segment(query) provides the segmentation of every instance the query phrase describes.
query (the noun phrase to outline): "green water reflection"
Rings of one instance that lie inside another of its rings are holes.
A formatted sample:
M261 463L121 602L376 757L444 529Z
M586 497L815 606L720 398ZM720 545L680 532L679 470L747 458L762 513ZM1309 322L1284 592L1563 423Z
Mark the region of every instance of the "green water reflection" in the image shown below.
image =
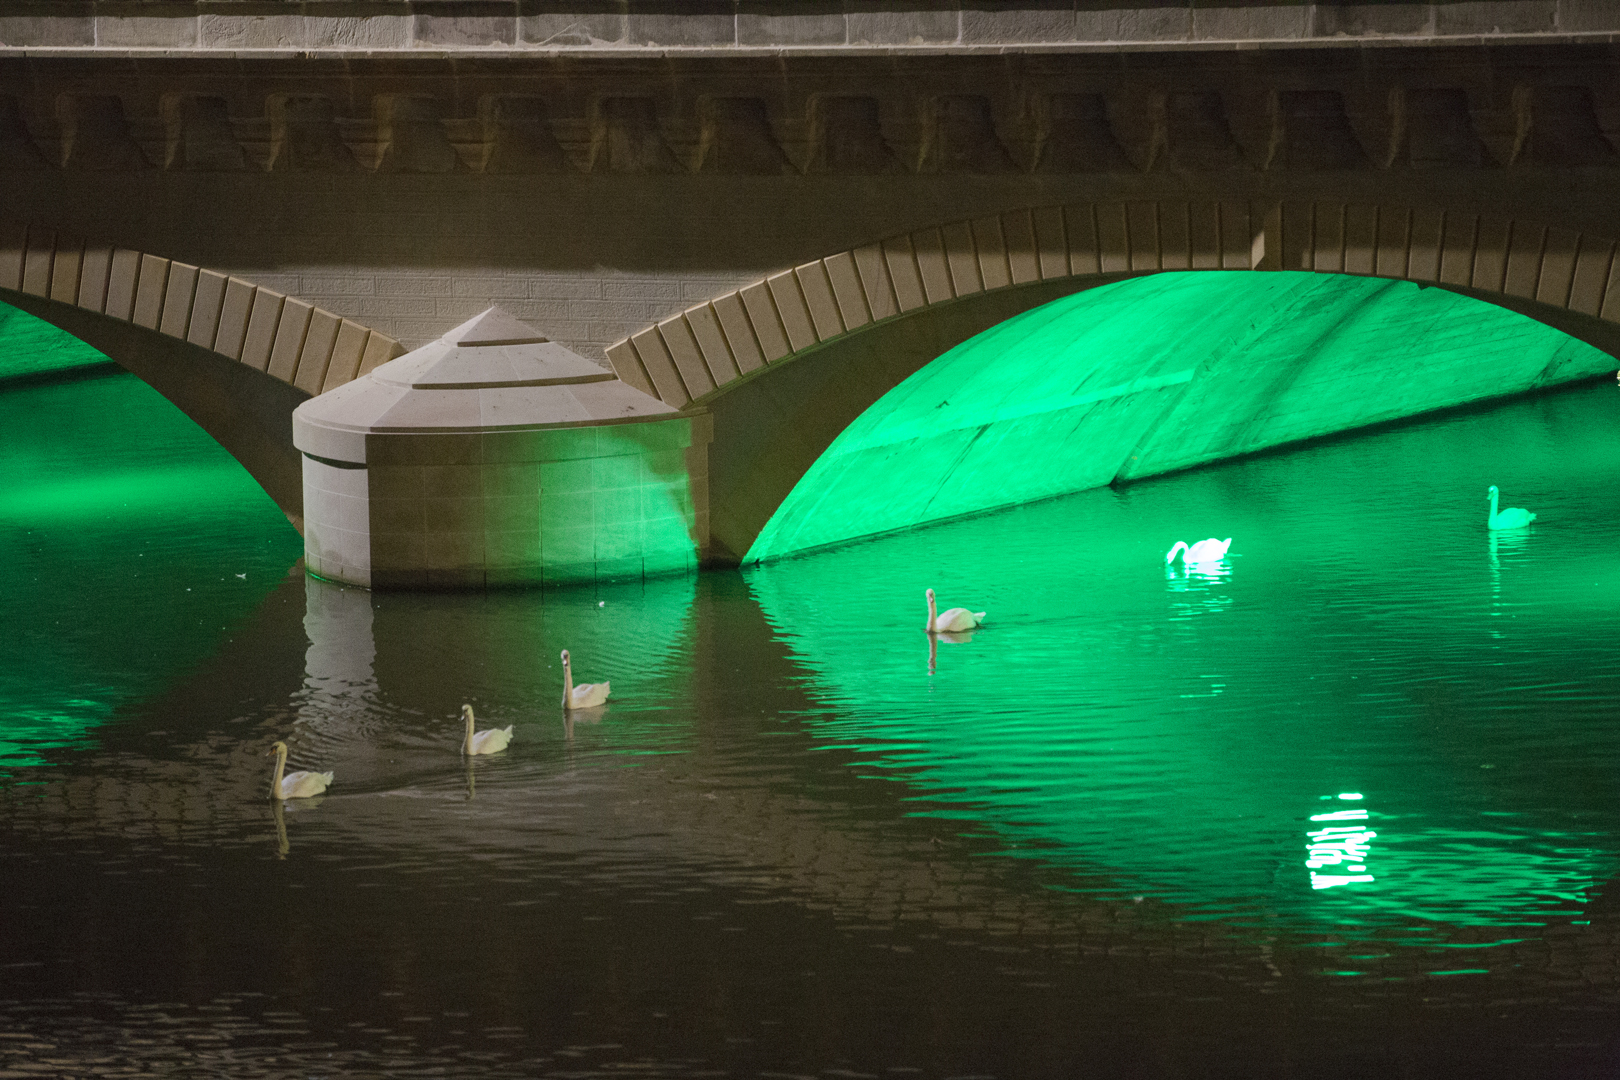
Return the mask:
M1386 928L1438 924L1504 928L1579 919L1590 890L1615 871L1620 736L1612 717L1620 689L1610 645L1620 631L1620 518L1612 510L1620 475L1620 399L1608 384L1113 490L1105 489L752 569L747 582L827 711L806 719L829 743L858 749L873 775L904 782L963 818L995 821L1015 850L1064 867L1113 875L1119 889L1184 903L1191 913L1269 926ZM988 610L988 627L929 652L922 590L932 586L943 604ZM1542 516L1522 536L1488 536L1484 493L1491 482ZM1173 541L1235 536L1228 558L1199 572L1166 571L1162 555Z
M211 653L284 575L300 553L300 539L268 497L229 455L153 390L129 375L86 382L14 388L0 393L0 588L7 624L0 641L0 766L34 764L42 751L79 742L122 703L149 694Z

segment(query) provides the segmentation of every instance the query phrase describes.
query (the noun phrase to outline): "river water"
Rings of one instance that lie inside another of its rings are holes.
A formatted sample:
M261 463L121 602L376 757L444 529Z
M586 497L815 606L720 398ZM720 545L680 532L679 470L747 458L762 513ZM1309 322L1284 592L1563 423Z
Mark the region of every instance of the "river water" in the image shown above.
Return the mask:
M0 1075L341 1076L1510 1077L1620 1076L1620 562L1620 396L1608 382L925 529L747 571L539 593L376 595L303 576L298 536L235 464L142 384L123 376L0 393ZM335 772L328 795L277 809L267 798L268 745L287 739L294 766ZM931 646L921 627L925 587L990 615L981 631ZM558 705L562 647L582 678L613 680L609 707L565 723ZM468 764L457 753L460 704L517 733L508 752ZM1184 574L1163 565L1172 541L1233 536L1227 559ZM1540 515L1529 531L1487 534L1485 488Z

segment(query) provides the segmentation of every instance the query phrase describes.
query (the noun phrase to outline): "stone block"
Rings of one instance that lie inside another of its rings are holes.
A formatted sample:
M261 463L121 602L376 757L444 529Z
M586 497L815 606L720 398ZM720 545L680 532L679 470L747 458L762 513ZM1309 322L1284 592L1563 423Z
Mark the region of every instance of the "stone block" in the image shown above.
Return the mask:
M1547 229L1535 297L1538 301L1562 307L1567 305L1572 289L1576 258L1580 239L1579 233L1554 227Z
M1476 168L1490 163L1489 156L1475 130L1467 92L1459 88L1422 88L1404 90L1395 99L1405 131L1395 151L1394 164L1416 168Z
M1188 243L1190 268L1197 270L1222 268L1222 244L1220 214L1220 204L1212 202L1199 200L1188 204Z
M1314 5L1229 2L1225 0L1195 0L1191 5L1191 38L1196 40L1221 41L1287 40L1306 37L1312 34Z
M169 336L185 340L190 323L199 272L198 267L178 262L172 262L169 268L168 279L162 304L162 311L157 330Z
M198 270L191 314L185 336L187 341L205 348L212 349L218 332L227 283L227 275L209 270Z
M1040 280L1039 252L1036 245L1032 213L1027 210L1010 211L1000 217L1000 228L1003 238L1011 284L1022 284Z
M749 318L750 327L767 363L776 361L790 354L793 350L769 288L765 282L758 282L739 291L739 295ZM731 338L735 352L735 338Z
M1312 203L1299 201L1289 201L1282 204L1279 210L1280 235L1279 240L1278 263L1267 268L1289 271L1310 271L1312 238L1314 229Z
M693 396L684 383L656 327L634 335L631 341L642 364L651 379L660 399L678 407L686 405Z
M267 371L280 322L282 308L285 298L282 294L261 287L255 291L240 359L242 363L261 371Z
M448 587L481 587L484 562L484 532L480 529L476 531L452 532L429 532L423 535L423 565L430 573L430 580L434 580L433 571L459 571L463 573L440 576L435 583Z
M273 94L267 100L267 110L270 122L270 148L267 168L273 171L355 171L359 167L350 149L341 139L331 101L322 95Z
M1620 31L1620 12L1611 0L1558 0L1557 18L1559 29L1565 32Z
M1188 204L1176 202L1162 202L1157 206L1158 260L1160 268L1167 270L1186 270L1192 268L1189 216Z
M106 307L108 281L112 264L113 250L110 245L89 244L86 248L83 256L77 305L88 310L100 312ZM0 249L0 263L4 263L4 252ZM5 276L0 269L0 281Z
M1126 204L1127 238L1130 269L1134 271L1160 269L1160 245L1158 215L1158 204L1154 202L1132 202Z
M0 12L0 46L12 48L69 47L90 47L96 45L94 7L92 2L63 2L59 0L32 3L8 3Z
M1605 289L1610 277L1615 248L1614 242L1599 237L1582 236L1580 243L1568 306L1572 310L1595 316L1601 311Z
M198 41L203 48L228 49L302 49L309 46L308 21L303 11L282 13L256 5L242 4L228 6L223 4L202 10L198 17Z
M1099 263L1102 273L1122 273L1131 270L1131 246L1127 210L1125 204L1105 203L1094 207L1097 233L1097 246ZM1075 254L1071 248L1071 263Z
M1511 223L1504 219L1483 216L1479 221L1477 239L1473 262L1472 287L1487 291L1502 291L1505 281L1507 252Z
M549 430L541 432L534 460L546 463L596 458L600 451L600 429L592 426ZM542 470L542 481L546 474Z
M1507 266L1502 289L1507 294L1528 299L1535 298L1539 279L1547 230L1542 226L1521 221L1513 223L1509 236Z
M570 47L621 44L627 41L627 0L613 0L588 6L566 0L522 0L518 19L520 39L524 44L557 47Z
M756 338L750 318L740 293L734 292L719 297L713 301L712 306L725 336L727 345L740 373L744 375L761 368L765 365L765 358L760 345Z
M418 47L452 48L509 45L514 44L517 38L518 4L513 0L458 0L454 2L436 2L432 0L417 0L411 6L413 17L412 44Z
M946 263L949 270L952 288L956 296L968 295L983 291L984 287L971 226L965 222L957 222L943 227L939 230L944 247Z
M137 288L131 319L136 325L151 329L158 329L161 318L170 264L170 260L145 253L141 259Z
M1120 145L1109 121L1103 95L1096 93L1083 94L1054 94L1045 98L1038 113L1037 146L1034 171L1044 173L1136 172L1136 168Z
M221 311L219 326L213 350L232 359L240 359L252 311L256 289L253 285L240 279L233 277L227 280Z
M531 522L528 527L502 530L486 530L484 536L484 556L487 575L491 576L490 584L522 584L539 582L542 562L541 538L537 527ZM521 568L522 573L513 573Z
M1345 243L1345 206L1334 203L1317 203L1314 214L1314 236L1311 253L1312 269L1319 273L1338 273L1344 271Z
M369 528L373 535L384 534L425 534L427 528L424 504L419 497L393 498L382 497L374 483L369 502Z
M864 325L872 321L865 297L859 270L853 253L844 252L822 260L823 269L833 293L838 314L844 326L851 330ZM879 259L875 265L882 265Z
M739 0L736 17L736 40L739 45L790 47L844 45L848 37L843 0Z
M1171 168L1188 171L1207 172L1227 171L1242 168L1245 163L1241 148L1233 137L1222 95L1215 91L1176 91L1166 95L1164 109L1164 158Z
M397 340L372 330L367 339L363 352L358 374L365 374L384 363L403 354L405 350Z
M652 382L634 347L627 339L609 346L606 350L606 355L615 373L620 380L644 393L656 396L657 391Z
M306 302L292 298L285 298L280 312L266 370L273 377L290 384L294 382L299 356L303 347L313 308Z
M1076 275L1097 274L1102 272L1102 254L1098 237L1097 208L1090 204L1081 204L1063 208L1062 217L1068 248L1067 259L1071 272Z
M1484 35L1510 33L1550 32L1557 28L1557 0L1455 0L1455 2L1433 4L1434 32L1443 35Z
M1440 280L1443 284L1470 285L1472 281L1478 222L1477 215L1447 211L1445 217Z
M1313 29L1313 36L1336 36L1417 35L1428 29L1431 5L1417 2L1352 3L1320 3L1315 5Z
M1399 279L1406 277L1409 259L1410 231L1410 215L1408 211L1380 208L1378 220L1378 241L1375 272L1380 276Z
M26 227L22 222L14 222L0 219L0 288L20 290L24 276L27 244Z
M85 244L81 239L61 233L57 238L50 271L50 286L49 295L52 300L71 305L76 305Z
M1273 144L1277 147L1271 163L1272 168L1307 171L1364 169L1370 162L1345 113L1342 94L1336 90L1279 91L1274 99Z
M826 268L820 259L795 268L794 275L809 312L817 337L822 341L845 333L845 328Z
M918 45L955 43L960 38L960 16L959 11L922 0L847 0L847 42L852 45Z
M1077 30L1073 0L1013 0L1007 4L979 5L962 4L960 16L960 40L962 44L979 45L1039 43L1057 43L1075 40Z
M1136 0L1128 4L1120 0L1076 0L1076 35L1079 40L1089 42L1149 42L1186 40L1192 36L1192 5L1178 0Z
M342 321L336 315L316 307L311 312L305 338L297 360L293 385L313 396L322 392L336 340Z
M631 0L626 17L626 41L634 45L677 47L723 46L736 44L736 24L734 6L726 0L684 0L678 6L644 0Z
M1012 281L1006 248L1006 241L1002 234L1000 217L987 217L974 220L971 224L971 234L977 255L977 267L984 289L989 290L1005 287Z
M142 258L141 253L124 249L116 249L113 254L110 269L105 314L126 321L130 319L134 309L137 283L139 278Z
M773 275L765 281L791 348L795 352L808 348L819 340L805 298L794 273L790 270Z
M1444 213L1438 210L1420 209L1414 211L1412 221L1412 236L1407 273L1408 280L1439 281L1444 223Z
M1068 248L1064 227L1064 217L1062 207L1046 206L1034 209L1031 213L1031 219L1040 277L1044 280L1070 276Z
M700 356L716 386L722 386L739 377L741 373L714 308L707 303L688 309L684 314L686 323L690 330L699 349Z
M545 462L539 466L539 483L542 502L558 496L591 492L594 486L592 465L589 458L578 458L573 460Z
M659 323L657 327L667 353L674 363L689 394L694 398L703 397L714 390L716 384L705 362L695 336L683 315L678 315Z
M424 497L422 501L426 533L430 535L449 533L467 534L482 533L484 529L484 501L480 493L464 497Z
M198 43L198 17L196 7L188 3L141 2L137 3L100 3L96 4L95 31L95 44L102 47L182 48L195 47Z
M325 14L320 8L310 7L303 16L307 43L311 49L339 49L376 50L405 48L409 43L413 20L408 13L384 11L368 11L362 14Z
M31 225L28 230L21 284L21 292L42 298L49 297L52 266L54 260L56 235L54 230Z
M1379 207L1352 205L1345 207L1345 274L1370 274L1379 268Z
M911 236L889 238L881 243L883 268L894 291L898 312L906 312L923 307L928 303L928 295ZM876 311L882 299L881 292L874 298L874 288L867 284L868 296Z
M1225 269L1252 269L1254 264L1253 244L1260 225L1251 219L1249 205L1241 202L1222 202L1219 208L1221 236L1221 266Z
M1513 101L1517 125L1516 146L1512 159L1514 164L1553 166L1575 166L1606 165L1615 162L1615 152L1602 130L1596 114L1591 88L1583 86L1520 86L1514 90Z
M927 303L933 304L954 298L955 294L952 284L951 268L947 256L945 241L939 228L919 230L910 235L910 246L913 253Z

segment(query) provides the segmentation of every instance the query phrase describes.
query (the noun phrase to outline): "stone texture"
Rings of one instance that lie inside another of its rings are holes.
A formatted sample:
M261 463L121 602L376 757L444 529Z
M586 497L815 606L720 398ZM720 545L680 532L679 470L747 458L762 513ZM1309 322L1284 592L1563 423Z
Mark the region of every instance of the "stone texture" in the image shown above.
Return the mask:
M131 136L122 100L115 95L86 95L64 94L57 99L57 117L62 127L63 168L98 171L135 170L147 167L148 163L141 149Z
M696 171L758 175L776 175L797 173L773 135L764 100L757 98L735 97L716 97L703 100L700 108L701 128Z
M221 97L190 94L165 95L162 104L162 112L167 132L167 149L164 162L165 169L183 169L197 171L242 171L246 166L246 157L230 123L225 99Z
M591 172L655 173L672 173L684 171L665 141L658 124L655 100L648 97L609 97L596 102L591 119L592 136L589 168Z
M880 123L878 102L873 96L817 95L810 102L808 133L809 155L805 171L811 173L887 174L902 170L899 161L884 138Z
M954 9L940 10L937 5L921 0L849 0L846 6L849 43L873 45L919 45L955 43L960 35L960 14Z
M736 17L736 41L740 45L777 46L836 46L845 44L849 38L843 0L739 0Z

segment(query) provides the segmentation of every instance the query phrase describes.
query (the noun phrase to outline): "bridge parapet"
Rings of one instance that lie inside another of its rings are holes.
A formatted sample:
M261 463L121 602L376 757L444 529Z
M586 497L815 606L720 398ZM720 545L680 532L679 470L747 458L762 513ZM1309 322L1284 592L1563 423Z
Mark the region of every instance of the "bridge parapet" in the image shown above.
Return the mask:
M1611 42L1620 32L1620 10L1600 0L1543 0L1513 3L1390 1L1377 3L1217 2L1123 0L1105 5L1041 1L987 5L945 0L901 4L853 0L828 4L735 0L677 5L637 0L603 4L514 0L371 0L363 6L341 0L316 0L274 5L175 0L160 5L8 0L0 5L0 45L17 50L133 55L155 51L239 55L291 50L342 55L405 52L458 55L487 52L528 54L707 53L931 52L1329 47L1383 43L1472 45L1482 41Z

